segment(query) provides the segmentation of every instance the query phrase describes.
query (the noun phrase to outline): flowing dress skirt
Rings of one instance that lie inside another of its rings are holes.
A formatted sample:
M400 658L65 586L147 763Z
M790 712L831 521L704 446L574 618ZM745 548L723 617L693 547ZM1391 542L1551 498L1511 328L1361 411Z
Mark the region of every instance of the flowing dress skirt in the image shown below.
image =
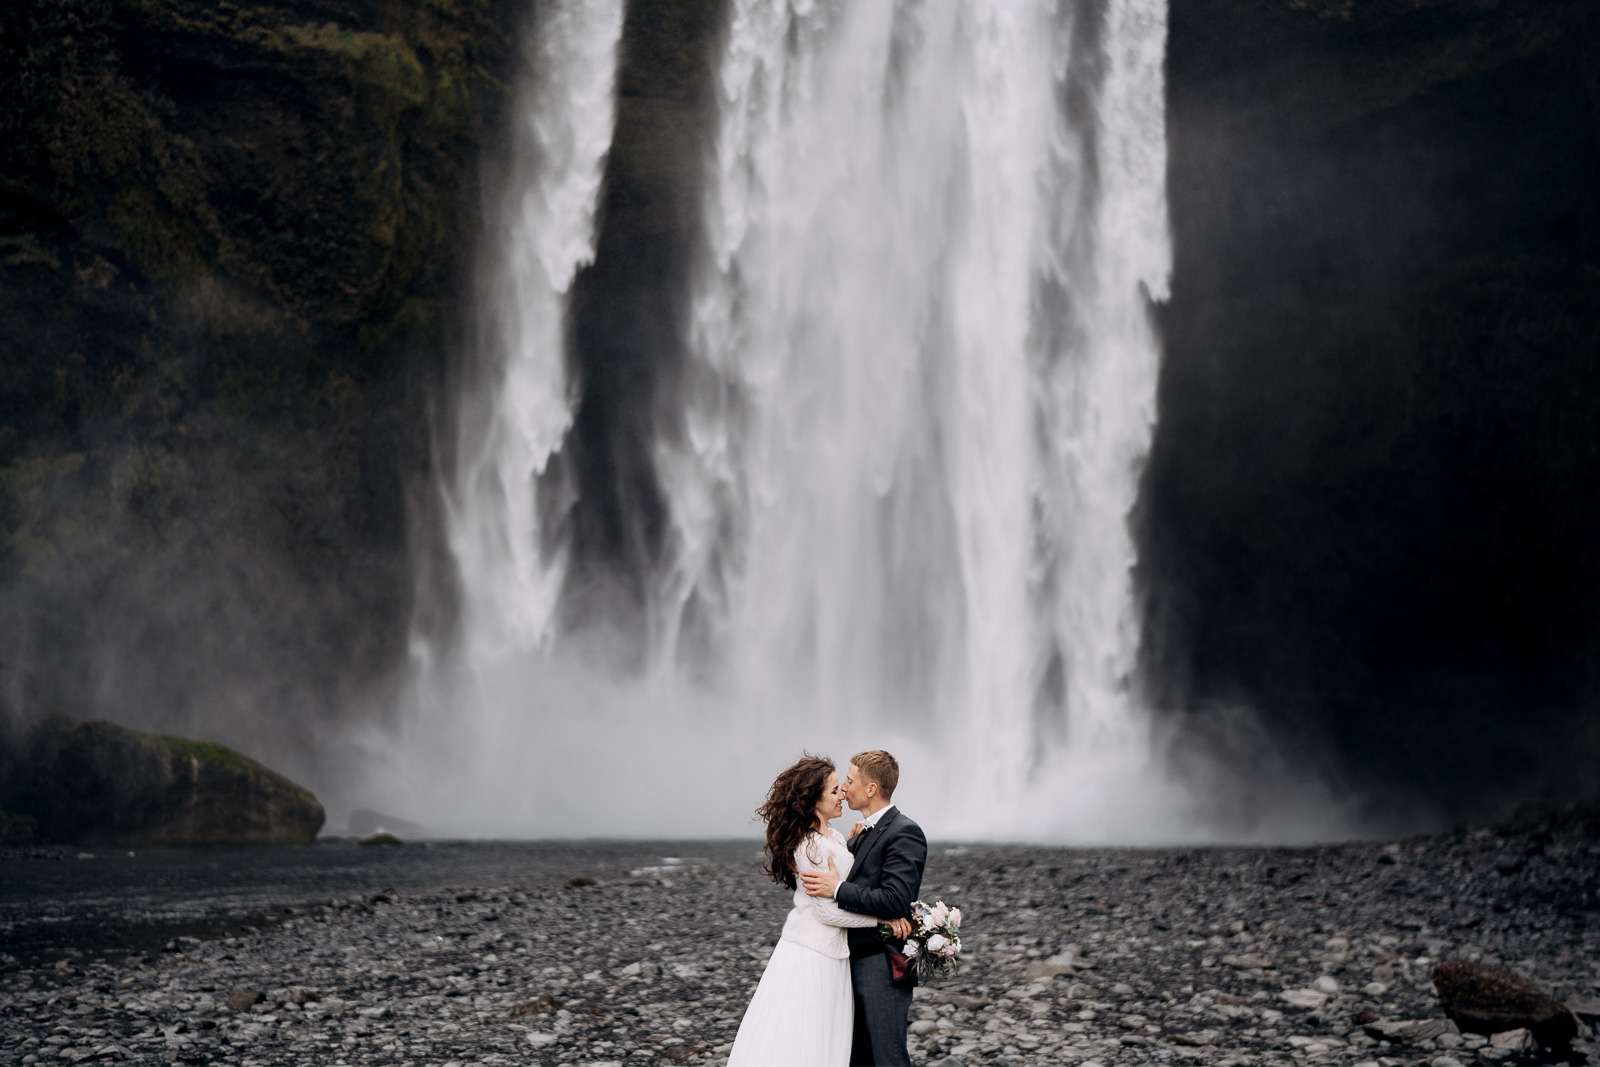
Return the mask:
M791 940L779 939L741 1023L727 1067L847 1067L851 1049L854 1013L849 960L833 958Z

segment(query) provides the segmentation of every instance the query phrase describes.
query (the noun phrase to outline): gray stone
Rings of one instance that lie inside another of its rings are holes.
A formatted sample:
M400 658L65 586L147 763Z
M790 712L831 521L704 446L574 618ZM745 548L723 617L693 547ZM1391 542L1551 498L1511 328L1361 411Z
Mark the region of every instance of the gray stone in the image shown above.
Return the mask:
M1071 976L1074 972L1074 966L1070 957L1056 956L1048 959L1032 961L1024 968L1023 977L1027 979L1048 979L1060 976Z
M1433 1039L1447 1032L1448 1026L1446 1020L1401 1020L1399 1021L1381 1021L1367 1024L1364 1029L1367 1034L1376 1039L1389 1041L1393 1043L1416 1044Z
M1537 1048L1537 1044L1531 1032L1523 1027L1511 1030L1495 1033L1489 1037L1489 1043L1493 1048L1515 1052L1532 1051Z
M0 1013L0 1046L19 1056L121 1045L134 1061L356 1062L364 1049L391 1063L583 1062L712 1064L725 1055L789 906L789 896L754 876L748 845L696 861L700 873L671 887L618 876L577 892L565 887L574 870L571 848L515 847L498 877L473 866L474 846L360 855L374 883L345 887L318 879L282 898L241 898L229 878L206 907L295 912L288 921L218 939L174 941L179 958L108 964L58 948L37 966L0 957ZM1039 1067L1088 1061L1192 1067L1299 1062L1393 1067L1461 1053L1425 985L1422 957L1443 950L1422 928L1442 929L1452 906L1425 889L1449 884L1460 915L1486 912L1453 873L1474 863L1470 842L1409 853L1403 876L1418 882L1402 897L1370 883L1369 845L1316 849L1317 895L1309 900L1276 889L1257 863L1291 866L1306 852L1250 849L1080 850L975 848L959 856L930 855L928 883L965 885L970 955L957 976L918 988L916 1055ZM1392 975L1381 1001L1331 996L1302 1012L1280 1001L1259 970L1218 966L1214 926L1194 903L1224 893L1232 915L1250 915L1258 953L1275 961L1284 986L1313 993L1320 977ZM1530 923L1522 914L1473 929L1472 944L1493 945L1506 958L1539 960L1549 981L1584 989L1600 933L1553 916ZM1029 950L1060 943L1068 928L1094 950L1096 968L1066 981L1028 980ZM650 862L626 844L585 845L584 869L627 871ZM126 902L128 915L201 903L189 890L158 900L154 883ZM1374 1008L1424 1029L1374 1038L1361 1028ZM90 919L68 893L59 901L26 901L15 915L41 912ZM1073 885L1062 912L1005 903ZM1340 971L1328 945L1326 899L1340 899ZM1569 861L1540 861L1556 879L1582 872L1591 856L1578 848ZM271 991L244 1011L218 1010L230 989ZM1489 1046L1472 1051L1473 1062L1507 1061L1521 1055ZM65 869L90 871L92 861L71 861ZM19 1036L60 1041L22 1046Z
M1225 966L1241 969L1269 969L1274 966L1274 962L1271 958L1261 955L1228 955L1221 957L1220 962Z

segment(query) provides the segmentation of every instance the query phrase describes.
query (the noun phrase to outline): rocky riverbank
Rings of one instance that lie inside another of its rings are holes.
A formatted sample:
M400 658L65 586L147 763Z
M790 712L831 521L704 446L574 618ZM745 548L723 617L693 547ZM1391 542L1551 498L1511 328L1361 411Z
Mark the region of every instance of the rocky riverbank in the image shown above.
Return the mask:
M1077 849L935 846L923 892L964 908L968 962L960 975L917 994L912 1048L918 1062L961 1064L1461 1064L1555 1062L1550 1055L1458 1033L1442 1015L1429 975L1443 958L1504 964L1575 1007L1592 1011L1600 986L1600 821L1574 817L1399 842L1297 848ZM272 922L208 940L172 939L161 952L95 958L69 949L34 963L7 956L0 991L0 1045L10 1063L109 1061L200 1064L715 1064L723 1060L786 909L786 894L759 878L754 848L721 844L620 868L606 863L607 848L533 847L517 865L436 868L438 885L274 905ZM1596 1033L1586 1025L1575 1044L1574 1063L1593 1051Z

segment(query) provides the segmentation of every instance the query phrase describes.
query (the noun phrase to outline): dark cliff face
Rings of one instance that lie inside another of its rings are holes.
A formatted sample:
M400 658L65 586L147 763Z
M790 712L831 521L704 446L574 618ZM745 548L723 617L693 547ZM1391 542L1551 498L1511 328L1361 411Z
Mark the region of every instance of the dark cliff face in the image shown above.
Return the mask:
M1171 201L1177 261L1173 300L1161 313L1167 343L1158 428L1140 515L1150 681L1159 702L1188 716L1199 733L1223 729L1229 707L1247 706L1296 757L1369 794L1376 808L1423 800L1448 813L1491 809L1517 794L1595 792L1600 737L1600 560L1600 260L1600 4L1448 0L1368 3L1173 1L1170 52Z
M522 6L487 0L414 4L337 0L218 4L173 0L13 3L0 13L0 480L0 714L102 715L270 746L310 746L316 720L351 690L396 664L408 619L407 491L426 475L429 454L428 389L458 321L478 214L476 166L485 129L496 129Z

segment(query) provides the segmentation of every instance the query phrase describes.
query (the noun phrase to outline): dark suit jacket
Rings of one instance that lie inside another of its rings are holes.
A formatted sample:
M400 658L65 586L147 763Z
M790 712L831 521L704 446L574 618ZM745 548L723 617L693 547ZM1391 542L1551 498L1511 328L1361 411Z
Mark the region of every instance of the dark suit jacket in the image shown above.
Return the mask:
M835 899L840 907L851 912L883 918L909 917L911 904L918 898L927 854L926 838L920 827L895 807L883 816L875 827L850 841L854 861L848 878L836 888ZM876 927L848 928L848 940L853 958L882 951L883 942Z

